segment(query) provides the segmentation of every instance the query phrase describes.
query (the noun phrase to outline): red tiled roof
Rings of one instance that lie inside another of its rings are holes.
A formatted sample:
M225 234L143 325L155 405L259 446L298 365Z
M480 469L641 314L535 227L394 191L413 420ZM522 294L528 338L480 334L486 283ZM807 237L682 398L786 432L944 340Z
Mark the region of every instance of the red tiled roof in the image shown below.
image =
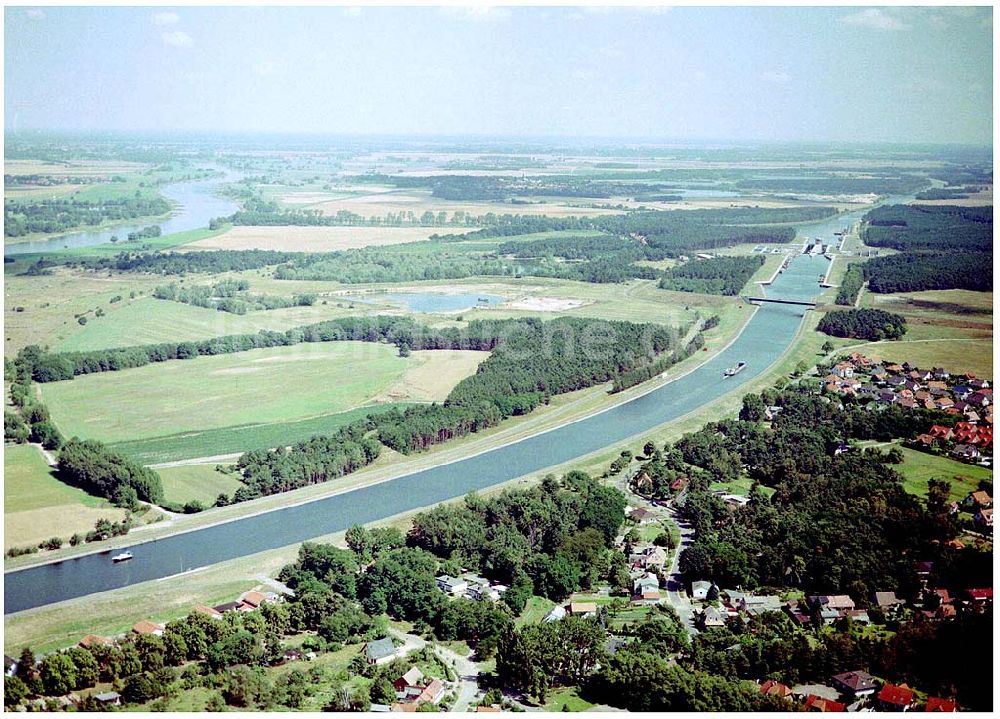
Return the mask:
M791 689L785 685L775 680L768 680L760 685L760 690L761 694L783 697L789 697L792 693Z
M827 712L846 712L846 706L842 703L822 698L816 695L809 695L805 702L806 709L814 711Z
M929 697L924 711L931 712L953 712L957 711L957 702L954 700L946 699L935 697Z
M81 647L87 648L92 646L103 645L109 645L113 644L112 640L106 637L100 636L101 635L88 634L80 640L79 645Z
M878 695L879 701L896 706L904 707L909 706L913 703L914 694L912 690L907 687L894 685L886 683L882 688Z

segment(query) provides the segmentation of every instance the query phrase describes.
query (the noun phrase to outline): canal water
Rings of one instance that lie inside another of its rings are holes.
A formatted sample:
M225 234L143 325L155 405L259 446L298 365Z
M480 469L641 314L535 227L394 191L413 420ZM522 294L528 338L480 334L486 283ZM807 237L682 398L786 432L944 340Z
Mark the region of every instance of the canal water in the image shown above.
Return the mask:
M800 327L805 306L762 305L737 339L720 354L689 373L653 391L605 411L500 448L323 499L128 547L136 558L123 564L113 564L107 552L6 573L4 580L5 613L10 613L171 575L309 539L464 495L570 460L621 441L697 409L757 377L787 349ZM818 276L825 274L829 260L821 256L797 255L768 289L769 298L809 301L819 293ZM833 233L860 219L864 210L802 227L803 234L832 241ZM748 367L732 378L723 378L723 371L742 360Z

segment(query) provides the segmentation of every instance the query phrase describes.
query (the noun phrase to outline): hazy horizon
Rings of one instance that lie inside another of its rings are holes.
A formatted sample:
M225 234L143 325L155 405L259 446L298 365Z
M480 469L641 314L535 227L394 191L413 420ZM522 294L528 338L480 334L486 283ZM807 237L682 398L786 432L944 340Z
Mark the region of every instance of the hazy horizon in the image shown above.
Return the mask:
M628 8L225 8L9 7L5 11L5 132L168 134L241 136L446 138L663 143L737 143L961 145L992 145L992 7Z

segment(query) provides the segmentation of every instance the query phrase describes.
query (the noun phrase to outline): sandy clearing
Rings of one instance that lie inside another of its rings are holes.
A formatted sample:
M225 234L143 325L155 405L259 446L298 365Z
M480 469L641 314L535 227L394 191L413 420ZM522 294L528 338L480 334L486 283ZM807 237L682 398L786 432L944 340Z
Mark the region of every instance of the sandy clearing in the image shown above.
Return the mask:
M480 363L490 356L488 352L465 350L423 350L412 352L410 358L411 363L400 379L373 399L377 402L390 402L410 400L419 401L443 401L458 382L475 373Z
M205 239L179 247L180 251L215 250L244 250L253 249L287 251L324 252L360 248L370 246L381 246L414 242L427 240L432 234L455 234L467 232L474 228L449 228L403 227L395 228L361 227L238 226L218 236Z
M584 300L564 299L549 297L524 297L524 298L508 303L502 306L505 309L511 309L535 311L550 312L555 312L564 311L581 307L592 303Z

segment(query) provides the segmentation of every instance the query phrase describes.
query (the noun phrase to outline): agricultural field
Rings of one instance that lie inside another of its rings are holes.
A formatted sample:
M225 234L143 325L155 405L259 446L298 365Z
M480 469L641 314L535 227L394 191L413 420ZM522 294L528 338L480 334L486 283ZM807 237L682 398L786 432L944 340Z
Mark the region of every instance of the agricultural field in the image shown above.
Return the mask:
M110 448L132 457L143 464L156 465L203 457L230 457L242 452L291 445L318 435L330 434L339 428L364 417L373 412L409 406L407 402L389 402L305 419L265 424L250 424L212 429L185 432L146 439L110 443Z
M875 358L899 361L908 361L922 367L941 366L952 372L972 372L981 377L993 378L993 293L962 290L940 290L895 294L879 294L863 291L861 305L901 314L906 318L908 329L902 340L867 344L864 351Z
M459 369L471 374L475 369L471 362L456 362L447 357L449 351L415 352L408 358L401 358L394 346L359 342L339 342L295 345L155 364L118 372L80 376L73 380L42 385L42 395L62 433L111 442L142 439L204 429L300 419L359 407L406 380L406 375L429 363L439 366L444 379L431 388L423 372L413 382L425 394L441 400L462 377L453 373Z
M95 497L59 481L37 445L7 445L4 449L4 549L33 545L52 537L67 538L75 532L85 533L93 529L95 523L102 517L116 522L124 517L124 510L112 508L102 499Z
M54 346L59 351L82 351L172 341L196 341L229 334L255 333L261 330L283 330L351 314L366 314L363 307L357 311L350 311L346 305L316 303L312 306L292 307L240 315L146 296L122 303L120 307L109 306L101 318L91 318L87 325Z
M328 252L372 246L393 245L428 240L431 234L445 235L468 232L468 228L391 227L281 226L235 226L221 235L187 244L182 249L186 251L211 250L239 250L254 249L305 252Z

